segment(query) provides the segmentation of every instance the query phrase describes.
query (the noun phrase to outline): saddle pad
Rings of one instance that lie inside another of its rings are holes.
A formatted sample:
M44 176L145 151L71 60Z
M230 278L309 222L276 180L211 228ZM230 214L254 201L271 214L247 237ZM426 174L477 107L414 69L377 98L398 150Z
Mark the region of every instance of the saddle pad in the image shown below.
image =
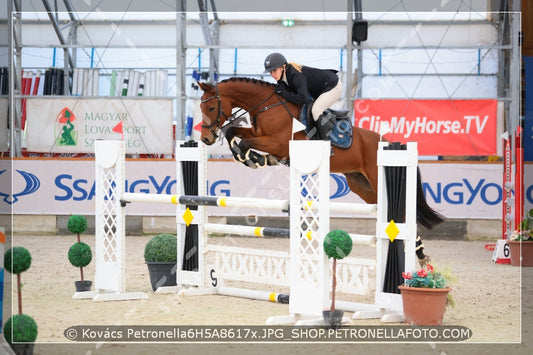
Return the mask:
M329 119L336 123L330 135L330 140L333 146L342 149L347 149L351 147L353 134L353 128L348 115L340 117L328 110L326 110ZM306 133L309 139L314 140L319 140L320 138L312 120L307 118L311 116L311 103L303 105L300 113L301 121L306 126Z

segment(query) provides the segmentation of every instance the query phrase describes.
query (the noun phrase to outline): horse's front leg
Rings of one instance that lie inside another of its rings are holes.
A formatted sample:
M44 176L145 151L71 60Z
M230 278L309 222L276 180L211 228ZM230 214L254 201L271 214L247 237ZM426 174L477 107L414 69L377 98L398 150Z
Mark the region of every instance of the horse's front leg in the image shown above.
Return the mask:
M252 168L263 167L270 165L279 165L279 160L272 154L263 155L251 149L255 149L265 152L272 152L274 148L279 146L279 142L271 137L265 136L257 137L251 128L235 127L230 127L225 134L230 149L233 155L235 160L240 162ZM240 142L237 142L236 137L240 138Z
M233 127L229 127L225 133L225 137L228 143L229 148L233 156L235 161L241 162L248 166L247 162L246 154L249 149L240 144L236 139L241 137L248 130L251 128L242 128L238 129Z

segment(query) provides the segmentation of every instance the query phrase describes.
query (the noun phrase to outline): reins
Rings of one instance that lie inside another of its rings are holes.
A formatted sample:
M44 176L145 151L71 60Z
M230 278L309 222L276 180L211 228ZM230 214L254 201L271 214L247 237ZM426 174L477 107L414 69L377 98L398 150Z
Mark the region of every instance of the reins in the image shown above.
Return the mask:
M217 84L216 83L212 86L216 89L216 95L211 96L201 101L203 103L207 102L213 99L217 99L218 105L218 111L216 120L210 124L202 124L201 127L209 129L216 139L218 135L215 131L214 126L220 126L220 120L222 114L227 121L226 126L231 124L246 114L252 111L269 100L272 96L276 95L276 96L280 102L270 105L266 106L262 108L253 115L250 119L252 124L255 129L256 125L257 116L262 113L265 112L271 108L281 105L284 107L291 117L295 117L290 110L286 104L286 100L284 101L275 91L266 98L258 103L247 110L240 108L229 116L224 113L221 106L221 99ZM244 111L243 113L237 116L237 114L242 111Z

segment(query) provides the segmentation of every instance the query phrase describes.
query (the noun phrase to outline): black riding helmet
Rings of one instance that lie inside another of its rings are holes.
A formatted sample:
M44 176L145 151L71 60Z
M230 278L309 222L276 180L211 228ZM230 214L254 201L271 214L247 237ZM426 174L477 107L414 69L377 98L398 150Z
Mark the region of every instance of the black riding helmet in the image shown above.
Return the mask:
M287 61L285 57L280 53L275 52L268 55L265 60L264 63L265 70L264 73L268 73L273 70L283 65L283 64L287 64Z

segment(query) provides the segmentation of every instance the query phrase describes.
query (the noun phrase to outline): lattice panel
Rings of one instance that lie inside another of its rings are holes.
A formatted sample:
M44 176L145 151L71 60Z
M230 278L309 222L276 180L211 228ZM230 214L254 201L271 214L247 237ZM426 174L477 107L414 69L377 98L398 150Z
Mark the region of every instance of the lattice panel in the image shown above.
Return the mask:
M103 180L104 202L103 212L104 230L104 237L102 241L103 253L102 257L104 262L117 262L117 247L116 238L118 238L117 233L117 222L118 214L116 210L116 168L110 168L108 169L103 169Z
M337 283L336 290L339 292L354 294L364 295L369 292L369 270L375 270L376 262L374 259L351 258L341 259L337 264Z
M319 226L319 220L318 209L314 210L307 207L311 204L316 204L318 201L319 190L318 179L318 175L313 174L311 175L303 175L299 176L299 182L302 188L300 198L300 218L302 222L300 226L300 233L301 237L298 244L298 278L301 282L315 284L319 283L319 266L316 257L319 253L319 251L322 246L318 238Z
M289 286L289 253L279 252L265 251L244 248L210 245L208 250L215 253L215 277L227 281L240 281L281 286ZM363 295L369 293L370 280L369 275L370 271L375 269L375 259L348 258L340 260L337 264L337 292ZM318 262L316 256L304 263L303 270L312 270L312 265Z
M262 283L279 286L289 286L289 253L268 251L268 250L263 251L254 249L209 245L209 251L215 252L215 273L216 277L225 280L243 281L257 283Z

